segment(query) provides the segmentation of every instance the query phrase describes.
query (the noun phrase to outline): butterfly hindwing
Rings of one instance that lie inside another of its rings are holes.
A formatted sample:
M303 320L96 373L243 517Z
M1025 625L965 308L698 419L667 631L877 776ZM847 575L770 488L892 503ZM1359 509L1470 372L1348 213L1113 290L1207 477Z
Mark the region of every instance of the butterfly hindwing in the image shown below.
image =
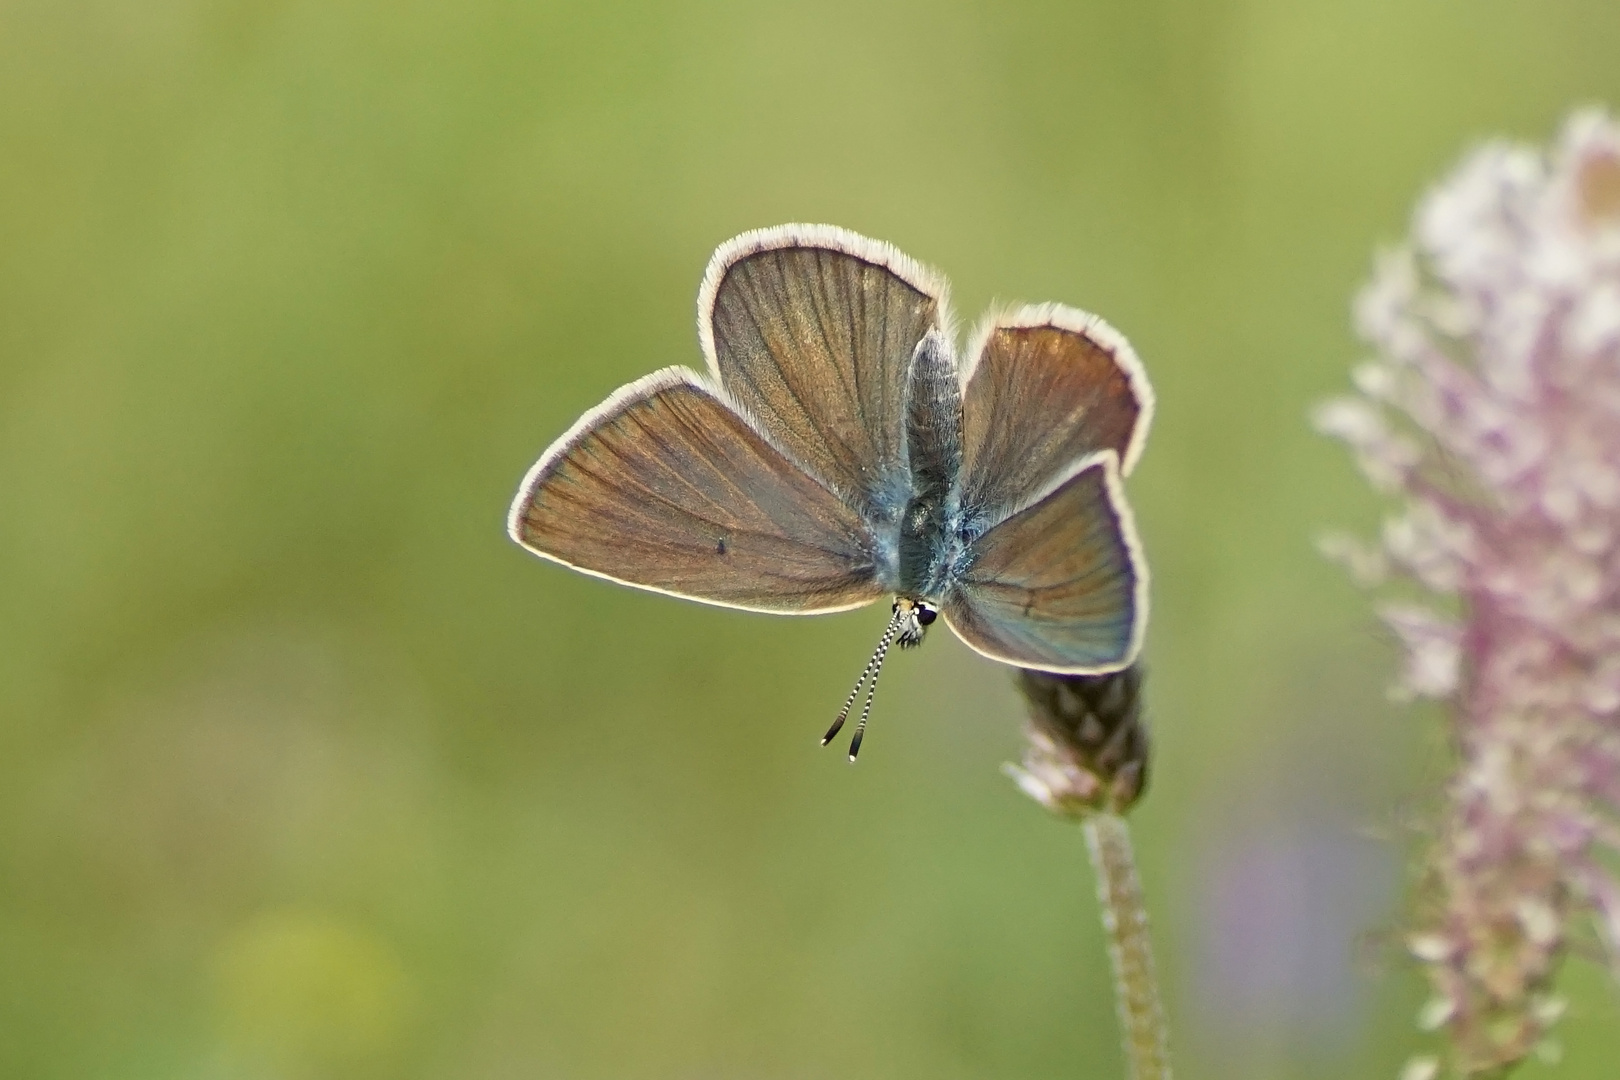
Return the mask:
M836 612L877 599L873 538L859 515L772 445L694 372L671 367L622 388L559 439L531 470L512 508L508 529L515 540L536 554L622 583L725 606L786 613Z
M965 567L956 577L942 607L948 624L972 648L994 659L1024 667L1060 672L1094 674L1121 669L1133 660L1139 648L1147 613L1147 569L1119 483L1117 460L1110 449L1084 460L1051 492L993 527L971 543Z

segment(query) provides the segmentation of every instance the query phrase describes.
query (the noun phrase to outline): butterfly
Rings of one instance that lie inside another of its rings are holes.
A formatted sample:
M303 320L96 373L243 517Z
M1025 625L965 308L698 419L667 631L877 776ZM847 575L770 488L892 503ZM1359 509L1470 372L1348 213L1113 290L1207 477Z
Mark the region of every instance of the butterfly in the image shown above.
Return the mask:
M1099 317L1053 303L989 313L957 353L945 279L888 244L826 225L786 225L742 234L715 251L698 292L698 330L706 371L670 366L620 388L552 443L524 478L507 520L510 537L536 555L622 584L734 609L798 615L844 611L890 597L892 613L877 647L822 743L832 741L865 686L868 694L848 755L857 756L889 647L915 647L938 616L973 650L1007 664L1056 673L1101 674L1127 668L1141 647L1148 606L1148 570L1121 484L1140 456L1155 404L1146 374L1126 340Z

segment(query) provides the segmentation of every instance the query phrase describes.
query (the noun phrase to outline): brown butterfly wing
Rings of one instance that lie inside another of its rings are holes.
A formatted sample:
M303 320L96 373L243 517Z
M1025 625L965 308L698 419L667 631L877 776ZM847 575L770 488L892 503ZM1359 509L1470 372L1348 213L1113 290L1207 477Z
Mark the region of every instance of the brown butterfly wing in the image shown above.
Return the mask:
M874 543L859 515L767 441L694 372L672 367L622 388L554 444L530 472L511 510L508 529L515 540L535 554L621 583L719 605L763 611L802 614L841 610L865 604L883 594L876 581Z

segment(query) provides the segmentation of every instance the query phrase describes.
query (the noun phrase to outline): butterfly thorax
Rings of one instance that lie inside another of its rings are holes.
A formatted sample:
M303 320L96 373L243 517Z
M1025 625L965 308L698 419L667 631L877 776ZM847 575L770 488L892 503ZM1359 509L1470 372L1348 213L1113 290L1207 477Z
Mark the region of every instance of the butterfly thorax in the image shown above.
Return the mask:
M959 479L962 457L962 409L960 387L950 349L938 335L930 333L918 346L912 360L908 381L905 418L907 455L911 492L900 520L897 593L902 597L939 603L962 551L956 527L959 516Z

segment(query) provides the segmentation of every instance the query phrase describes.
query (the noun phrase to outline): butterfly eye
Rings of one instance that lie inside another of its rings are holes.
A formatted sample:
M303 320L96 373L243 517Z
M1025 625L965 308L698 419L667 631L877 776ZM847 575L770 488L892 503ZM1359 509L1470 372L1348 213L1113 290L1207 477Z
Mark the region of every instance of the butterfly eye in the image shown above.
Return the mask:
M937 618L937 610L932 607L925 604L918 604L917 608L916 617L919 624L925 627L932 624Z

